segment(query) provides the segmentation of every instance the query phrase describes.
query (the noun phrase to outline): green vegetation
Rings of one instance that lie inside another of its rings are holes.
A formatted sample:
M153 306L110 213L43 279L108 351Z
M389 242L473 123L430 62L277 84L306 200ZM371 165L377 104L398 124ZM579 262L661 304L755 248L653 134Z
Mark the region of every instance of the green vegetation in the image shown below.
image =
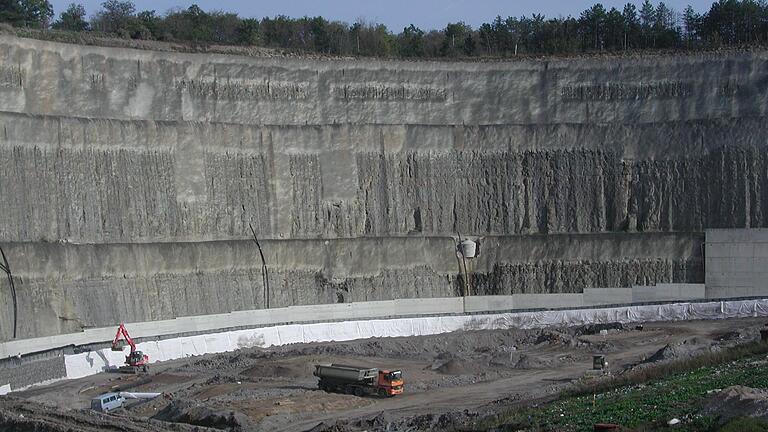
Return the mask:
M559 400L542 406L510 410L491 419L485 419L476 425L476 430L485 430L496 427L505 430L577 431L590 430L595 423L615 423L635 430L650 431L666 427L666 422L673 418L682 419L682 424L675 430L698 431L735 430L763 431L768 424L752 419L736 419L722 429L718 429L716 419L698 415L708 392L736 385L768 389L768 363L762 355L754 356L757 352L764 353L767 347L762 344L754 344L720 353L640 371L614 380L580 386ZM750 356L735 360L746 354Z
M506 57L520 55L558 54L649 49L697 49L768 42L768 3L764 0L718 0L704 13L699 13L689 6L681 14L661 2L654 5L648 0L639 5L628 3L621 8L606 8L599 2L576 17L548 18L540 14L518 17L498 17L474 29L463 22L449 23L441 30L424 30L412 25L395 34L382 24L361 21L351 24L314 17L293 18L284 16L258 18L242 18L234 13L223 11L205 11L196 5L171 10L160 16L155 10L138 11L130 0L107 0L89 20L82 5L72 2L53 23L54 10L48 0L0 0L0 21L19 27L61 30L75 32L96 32L128 39L170 41L206 45L210 44L256 46L337 55L420 58L451 57Z
M738 418L730 422L718 430L718 432L768 432L768 422L751 418Z

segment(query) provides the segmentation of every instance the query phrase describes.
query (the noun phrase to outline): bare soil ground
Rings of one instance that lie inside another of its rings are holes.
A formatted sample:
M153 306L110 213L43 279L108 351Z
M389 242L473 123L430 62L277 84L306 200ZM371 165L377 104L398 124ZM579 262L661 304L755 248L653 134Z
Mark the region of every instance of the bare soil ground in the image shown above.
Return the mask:
M719 350L757 339L765 319L739 319L735 320L647 323L640 328L619 325L587 326L535 330L465 331L416 338L385 338L336 343L303 344L197 357L154 365L150 374L133 376L106 373L31 389L0 399L0 430L11 425L16 430L104 430L108 431L205 430L209 428L228 430L316 431L391 430L440 430L457 428L493 411L494 407L533 403L556 395L567 386L584 379L595 354L606 355L611 373L617 374L627 370ZM339 363L402 369L407 391L395 398L360 397L318 391L313 365L320 363ZM109 391L162 392L164 396L151 401L137 401L111 414L99 414L89 411L90 398Z

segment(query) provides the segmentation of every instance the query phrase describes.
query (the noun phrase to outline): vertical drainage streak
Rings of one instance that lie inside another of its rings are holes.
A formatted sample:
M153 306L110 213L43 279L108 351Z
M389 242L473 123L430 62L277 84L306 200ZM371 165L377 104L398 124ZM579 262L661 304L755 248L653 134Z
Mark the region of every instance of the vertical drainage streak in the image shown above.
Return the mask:
M253 240L257 247L261 258L262 264L262 275L264 290L264 304L266 309L270 308L269 302L270 296L270 289L269 284L268 271L263 252L257 237L255 231L249 222L249 227L252 233Z
M16 340L17 334L18 308L17 301L17 296L12 274L8 261L2 247L0 247L0 254L2 257L2 263L0 263L0 267L6 274L8 279L12 297L13 309L13 327L12 338Z

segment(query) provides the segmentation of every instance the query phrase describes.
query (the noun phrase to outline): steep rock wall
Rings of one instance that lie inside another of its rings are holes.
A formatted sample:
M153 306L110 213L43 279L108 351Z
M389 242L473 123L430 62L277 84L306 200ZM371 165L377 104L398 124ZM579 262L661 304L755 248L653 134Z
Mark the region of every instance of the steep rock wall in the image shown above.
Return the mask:
M459 295L462 283L452 237L459 233L481 239L481 257L469 264L477 293L576 292L588 287L703 281L701 231L714 227L762 227L768 225L765 103L768 96L767 52L480 63L458 63L245 58L75 46L0 36L0 237L17 279L19 337L30 337L110 324L283 305ZM0 282L0 340L10 338L13 317L7 282ZM260 260L249 240L251 226L262 241L270 270L270 294L264 291Z

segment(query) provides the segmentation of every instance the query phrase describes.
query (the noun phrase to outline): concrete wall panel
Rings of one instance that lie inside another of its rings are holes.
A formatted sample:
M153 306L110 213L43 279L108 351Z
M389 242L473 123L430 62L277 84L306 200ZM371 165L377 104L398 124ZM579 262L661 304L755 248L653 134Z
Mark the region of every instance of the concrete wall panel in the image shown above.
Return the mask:
M632 302L636 303L651 302L660 302L680 300L701 300L706 298L705 288L705 284L660 284L655 286L640 286L631 288L632 296Z
M583 297L585 307L586 306L611 305L614 304L625 304L632 303L633 299L632 292L634 291L630 288L589 288L584 290Z
M768 295L768 229L716 229L706 231L706 248L705 269L706 297L713 298L750 297Z
M511 310L515 308L514 303L514 299L518 297L513 295L514 296L473 296L464 298L464 311L467 313L491 311L498 311Z
M583 294L521 294L514 296L515 309L541 309L564 308L576 308L584 306Z

